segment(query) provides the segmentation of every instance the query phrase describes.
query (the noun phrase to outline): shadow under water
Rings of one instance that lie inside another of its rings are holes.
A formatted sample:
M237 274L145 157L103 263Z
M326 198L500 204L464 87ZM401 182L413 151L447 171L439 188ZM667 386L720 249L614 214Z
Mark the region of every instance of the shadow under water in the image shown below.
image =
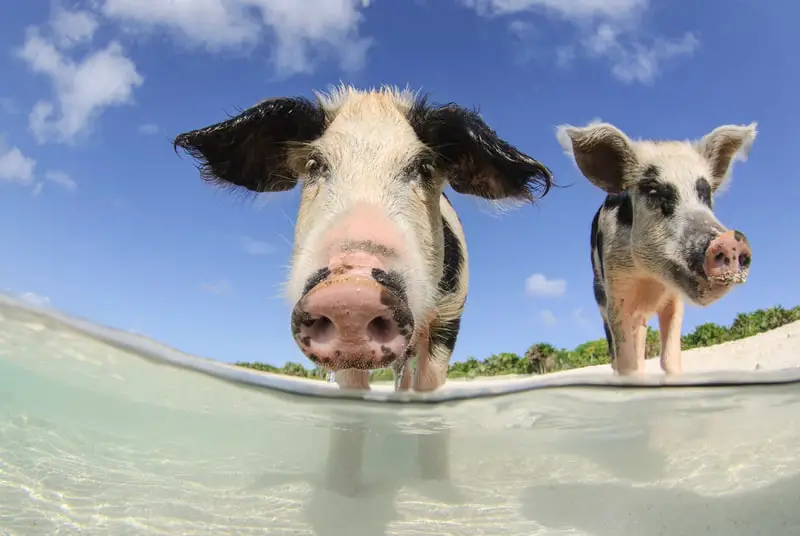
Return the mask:
M793 536L800 534L800 394L799 383L647 388L566 386L520 390L499 396L473 397L468 389L432 404L412 395L396 403L350 399L324 393L328 386L272 378L249 371L209 373L209 362L185 356L179 366L162 350L137 351L130 343L78 329L61 316L6 302L0 303L0 534L27 536L62 534L114 535L275 534L338 536L425 535L518 535L654 536L658 535ZM282 382L282 389L253 387L261 381ZM237 380L247 374L249 386Z

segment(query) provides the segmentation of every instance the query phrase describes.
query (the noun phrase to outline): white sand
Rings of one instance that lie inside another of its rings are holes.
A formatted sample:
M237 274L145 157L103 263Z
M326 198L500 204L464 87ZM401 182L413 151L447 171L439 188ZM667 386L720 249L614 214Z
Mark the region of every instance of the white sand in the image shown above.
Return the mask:
M756 335L748 338L708 347L689 350L682 353L683 369L685 373L699 373L727 371L779 370L800 367L800 320L768 332ZM453 379L447 381L447 389L467 389L485 385L498 386L531 377L526 375L504 375L492 377L482 377L471 380ZM543 377L555 377L578 374L585 375L612 376L611 365L605 364L549 373ZM649 375L662 375L658 357L647 360L645 372ZM391 389L391 382L375 382L372 389L380 390Z

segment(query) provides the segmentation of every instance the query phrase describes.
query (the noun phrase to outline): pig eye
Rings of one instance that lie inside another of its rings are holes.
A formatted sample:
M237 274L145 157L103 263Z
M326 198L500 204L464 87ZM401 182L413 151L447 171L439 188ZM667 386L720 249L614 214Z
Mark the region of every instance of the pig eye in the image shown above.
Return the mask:
M307 161L305 165L305 171L310 175L318 175L323 173L327 171L327 166L324 161L321 157L317 155L312 155Z
M433 164L429 162L423 162L417 165L417 170L420 176L424 180L428 180L432 179L435 169Z

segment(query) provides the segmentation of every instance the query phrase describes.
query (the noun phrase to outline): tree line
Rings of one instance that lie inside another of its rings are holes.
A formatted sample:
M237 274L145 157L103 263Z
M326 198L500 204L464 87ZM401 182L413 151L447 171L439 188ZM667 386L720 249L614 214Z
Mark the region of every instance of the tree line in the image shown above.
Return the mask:
M530 346L524 355L507 352L495 354L481 360L474 357L450 364L448 378L474 378L482 376L495 376L513 374L543 374L557 371L609 363L608 346L605 337L584 343L571 350L559 349L548 343L536 343ZM800 320L800 305L790 309L779 306L737 315L729 327L710 322L699 325L692 332L682 336L682 350L711 346L752 336ZM287 362L282 368L263 363L236 362L236 365L268 372L312 379L324 380L327 374L326 370L320 367L308 369L298 362ZM646 358L658 356L660 352L660 340L658 331L647 326ZM392 381L392 373L389 368L371 372L371 381Z

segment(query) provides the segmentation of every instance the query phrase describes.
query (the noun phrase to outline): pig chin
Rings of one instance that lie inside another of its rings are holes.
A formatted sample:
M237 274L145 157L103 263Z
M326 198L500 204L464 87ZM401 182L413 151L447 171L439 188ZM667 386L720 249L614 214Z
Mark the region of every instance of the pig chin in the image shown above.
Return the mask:
M735 285L736 281L721 281L709 280L704 273L692 270L687 266L680 266L676 265L672 267L670 278L679 291L692 303L698 306L704 307L714 303L726 295Z

